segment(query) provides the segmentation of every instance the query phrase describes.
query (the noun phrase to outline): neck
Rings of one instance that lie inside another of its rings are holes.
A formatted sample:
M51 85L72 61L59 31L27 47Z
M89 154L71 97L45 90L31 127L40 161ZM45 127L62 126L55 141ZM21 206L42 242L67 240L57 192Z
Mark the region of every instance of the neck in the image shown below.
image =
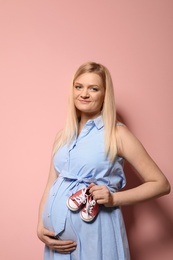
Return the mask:
M81 113L80 117L79 124L84 125L85 125L88 120L91 120L96 118L100 115L100 111L99 113L92 115L94 114L83 114Z
M82 129L88 120L91 120L96 118L101 114L99 113L97 114L93 115L95 116L88 114L81 114L78 126L78 135L79 135Z

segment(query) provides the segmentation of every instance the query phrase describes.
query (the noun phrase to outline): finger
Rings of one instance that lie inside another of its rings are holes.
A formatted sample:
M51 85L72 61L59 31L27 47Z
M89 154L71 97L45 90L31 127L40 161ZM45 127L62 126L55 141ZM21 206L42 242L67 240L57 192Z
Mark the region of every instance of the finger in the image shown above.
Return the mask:
M76 247L76 243L75 242L69 245L58 245L54 246L54 248L60 251L64 251L65 252L74 250Z
M75 242L71 240L57 240L57 245L65 248L68 247L73 246L75 244L76 246L76 242Z
M96 184L92 183L87 187L90 189L94 186L96 186Z
M98 204L101 204L108 203L111 198L111 194L110 191L102 189L103 190L96 191L95 190L92 194L94 200L97 201Z
M101 186L96 185L92 185L92 186L89 191L90 193L94 193L93 192L101 190L103 187Z
M60 249L52 248L53 250L62 254L69 254L75 250L77 248L75 247L74 247L70 249Z
M76 249L76 243L72 241L63 241L57 240L59 241L52 241L54 242L50 245L48 246L52 249L57 251L61 253L69 253L74 250Z
M57 247L55 248L60 248L64 249L68 248L67 249L75 246L76 244L77 243L71 240L60 240L53 238L49 238L49 245L52 246Z
M55 233L54 232L47 229L44 229L43 234L50 237L54 237L55 235Z
M107 192L107 190L106 190L100 186L96 187L95 189L95 187L91 189L91 193L94 199L104 198Z

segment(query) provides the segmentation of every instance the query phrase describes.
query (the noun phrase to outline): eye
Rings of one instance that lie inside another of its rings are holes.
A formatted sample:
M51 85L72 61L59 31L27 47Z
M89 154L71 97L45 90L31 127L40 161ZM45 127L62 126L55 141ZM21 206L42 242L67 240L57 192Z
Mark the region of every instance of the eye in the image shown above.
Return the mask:
M97 92L99 90L98 87L92 86L94 87L90 87L90 90L94 92Z
M75 88L79 90L82 89L82 86L80 85L74 85L74 89Z

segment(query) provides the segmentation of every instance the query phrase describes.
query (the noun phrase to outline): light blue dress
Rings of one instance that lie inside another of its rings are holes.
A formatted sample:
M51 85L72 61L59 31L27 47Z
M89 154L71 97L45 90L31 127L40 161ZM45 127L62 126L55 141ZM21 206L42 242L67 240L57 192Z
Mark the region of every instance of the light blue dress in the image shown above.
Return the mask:
M80 211L74 212L70 211L66 205L66 201L72 194L93 182L99 185L106 185L113 193L124 187L126 182L123 170L123 159L118 156L113 164L106 158L104 150L104 129L102 115L94 120L89 120L82 130L79 136L75 138L69 145L65 145L57 151L54 157L54 166L59 175L57 179L50 190L48 198L43 211L43 222L45 227L50 230L55 232L58 237L63 240L70 239L77 242L77 246L76 250L69 254L61 254L51 250L45 245L44 260L128 260L130 259L125 227L120 207L107 208L102 205L97 216L93 222L84 222L80 217Z

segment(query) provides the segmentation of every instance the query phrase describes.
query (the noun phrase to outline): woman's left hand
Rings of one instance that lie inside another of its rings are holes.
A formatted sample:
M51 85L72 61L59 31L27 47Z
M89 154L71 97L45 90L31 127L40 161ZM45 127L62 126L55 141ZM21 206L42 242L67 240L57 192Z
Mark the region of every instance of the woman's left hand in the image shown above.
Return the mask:
M89 190L89 191L92 195L94 200L99 204L102 204L107 207L111 207L115 206L113 204L113 195L107 187L103 185L104 186L100 185L96 185L93 183L88 186Z

